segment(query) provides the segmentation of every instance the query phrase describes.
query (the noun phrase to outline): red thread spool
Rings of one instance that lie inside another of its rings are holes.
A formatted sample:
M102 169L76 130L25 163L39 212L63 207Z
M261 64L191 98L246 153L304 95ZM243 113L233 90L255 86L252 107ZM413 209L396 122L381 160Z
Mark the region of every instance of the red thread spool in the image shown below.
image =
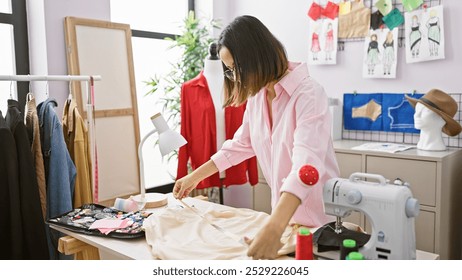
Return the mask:
M298 260L313 260L313 252L312 235L309 229L305 228L300 228L298 234L297 232L296 246L295 259Z

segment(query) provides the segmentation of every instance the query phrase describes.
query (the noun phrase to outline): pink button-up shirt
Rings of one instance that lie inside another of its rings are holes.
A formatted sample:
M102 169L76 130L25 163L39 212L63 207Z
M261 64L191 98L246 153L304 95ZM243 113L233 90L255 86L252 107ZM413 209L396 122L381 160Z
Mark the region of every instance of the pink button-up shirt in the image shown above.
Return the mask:
M331 119L328 107L328 100L323 88L309 76L306 64L289 63L290 73L278 82L274 87L276 95L272 102L272 127L270 123L265 87L253 97L249 98L241 127L236 132L233 139L226 141L221 149L211 157L220 172L245 160L256 155L264 176L271 189L271 202L273 210L284 191L294 194L302 201L293 216L291 222L311 227L318 227L334 220L334 216L325 216L323 208L322 189L325 182L329 179L340 175L334 152L331 135ZM298 178L298 169L305 164L309 164L315 167L319 173L319 179L317 183L311 186L304 185Z

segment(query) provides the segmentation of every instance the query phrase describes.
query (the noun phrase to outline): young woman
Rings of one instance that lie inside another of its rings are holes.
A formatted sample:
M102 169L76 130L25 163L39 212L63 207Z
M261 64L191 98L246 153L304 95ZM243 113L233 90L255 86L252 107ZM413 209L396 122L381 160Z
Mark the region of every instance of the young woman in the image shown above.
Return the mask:
M218 49L225 71L225 106L238 105L248 101L242 124L235 134L233 139L226 141L221 149L207 162L193 172L176 181L173 192L176 198L181 199L187 196L197 185L200 181L215 173L226 169L256 155L264 176L272 192L272 214L253 239L247 239L249 246L248 255L256 259L272 259L277 257L277 252L282 246L280 239L287 224L295 224L318 228L334 219L323 213L322 187L329 178L337 177L339 173L331 138L331 123L327 97L322 87L310 77L306 64L289 63L284 47L257 18L250 16L240 16L227 26L220 35ZM299 180L298 174L300 167L309 164L319 175L311 178L311 184L306 185Z

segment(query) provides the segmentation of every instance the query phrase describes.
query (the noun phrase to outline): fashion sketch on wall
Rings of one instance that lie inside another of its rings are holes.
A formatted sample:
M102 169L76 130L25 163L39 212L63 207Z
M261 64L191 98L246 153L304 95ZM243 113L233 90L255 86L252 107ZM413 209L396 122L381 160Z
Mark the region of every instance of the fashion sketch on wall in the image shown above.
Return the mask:
M405 34L406 40L405 44L406 54L406 62L410 63L434 60L445 58L444 47L444 36L443 13L443 6L441 5L425 9L416 10L405 14Z
M310 65L331 64L336 64L337 47L338 31L338 17L333 20L327 18L317 20L315 21L310 18L310 24L309 29L310 31L309 40L308 48L309 46L309 53L308 62Z
M363 78L396 78L398 42L398 27L391 30L387 28L380 28L375 30L370 30L368 35L365 39L363 67Z

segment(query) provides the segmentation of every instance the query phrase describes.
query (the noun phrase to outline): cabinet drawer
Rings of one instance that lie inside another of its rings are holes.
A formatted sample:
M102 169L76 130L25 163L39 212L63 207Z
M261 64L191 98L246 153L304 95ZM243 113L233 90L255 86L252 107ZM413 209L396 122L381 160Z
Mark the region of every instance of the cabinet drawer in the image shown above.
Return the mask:
M354 154L342 153L337 152L336 157L340 171L340 177L343 178L349 178L349 176L353 173L357 172L361 172L362 168L361 167L361 155Z
M436 206L436 192L437 166L436 162L428 161L421 161L404 159L388 158L372 156L366 156L366 173L372 173L379 174L393 182L394 179L399 178L404 182L409 182L414 197L418 199L421 205Z
M416 248L423 251L431 252L435 253L435 213L421 210L417 218L415 223L416 239Z

